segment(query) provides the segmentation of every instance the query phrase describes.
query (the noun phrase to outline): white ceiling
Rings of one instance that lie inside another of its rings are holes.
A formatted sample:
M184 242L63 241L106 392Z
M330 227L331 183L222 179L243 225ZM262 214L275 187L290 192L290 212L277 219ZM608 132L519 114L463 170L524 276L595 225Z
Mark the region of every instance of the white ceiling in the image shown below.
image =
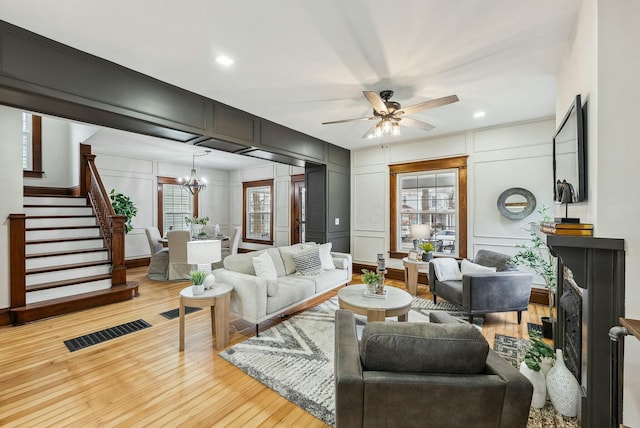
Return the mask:
M492 125L555 115L556 69L571 35L580 0L410 0L391 2L379 0L248 0L226 1L202 0L141 0L92 2L84 0L0 0L0 19L167 82L348 149L401 141L411 141ZM406 106L455 93L460 102L415 114L410 117L433 124L436 128L428 132L403 127L401 136L382 139L361 139L373 122L324 125L320 122L371 116L371 109L361 91L388 89L396 91L393 99ZM222 54L235 59L235 64L226 69L214 61ZM486 111L486 117L474 120L473 112Z

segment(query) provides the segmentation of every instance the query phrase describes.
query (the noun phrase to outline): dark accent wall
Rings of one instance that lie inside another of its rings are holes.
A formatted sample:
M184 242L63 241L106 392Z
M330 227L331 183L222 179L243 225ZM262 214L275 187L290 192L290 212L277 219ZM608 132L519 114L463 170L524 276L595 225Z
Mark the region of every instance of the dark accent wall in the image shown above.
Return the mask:
M350 207L349 182L350 168L349 151L318 139L156 79L46 38L0 20L0 104L59 117L177 141L298 166L314 165L307 170L313 173L307 184L307 193L314 195L313 237L319 242L333 241L336 251L348 251ZM315 166L324 166L323 177L316 175ZM340 225L334 225L334 218L340 218Z

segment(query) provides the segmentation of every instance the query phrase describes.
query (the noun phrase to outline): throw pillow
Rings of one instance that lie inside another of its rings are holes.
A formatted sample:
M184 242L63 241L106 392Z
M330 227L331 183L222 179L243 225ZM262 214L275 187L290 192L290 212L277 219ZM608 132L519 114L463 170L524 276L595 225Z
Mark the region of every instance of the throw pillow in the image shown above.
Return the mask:
M483 266L479 264L473 263L463 258L461 265L461 275L465 275L473 273L481 273L496 272L497 268L495 267Z
M294 245L282 247L278 247L285 269L286 275L292 274L296 272L296 268L295 263L293 256L303 250L303 246L300 244L294 244Z
M322 273L322 265L319 252L319 246L315 246L307 249L293 255L294 260L297 272L302 275L309 276L317 275Z
M435 258L430 261L434 266L434 270L437 278L439 281L460 280L462 279L462 274L460 268L456 259L448 257L442 257L440 258Z
M266 251L259 256L253 258L254 269L257 277L264 278L267 280L267 295L271 297L277 294L278 290L277 276L277 272L271 256Z
M332 243L327 243L319 245L319 254L321 262L322 268L324 270L334 270L336 267L334 263L332 255L331 256Z

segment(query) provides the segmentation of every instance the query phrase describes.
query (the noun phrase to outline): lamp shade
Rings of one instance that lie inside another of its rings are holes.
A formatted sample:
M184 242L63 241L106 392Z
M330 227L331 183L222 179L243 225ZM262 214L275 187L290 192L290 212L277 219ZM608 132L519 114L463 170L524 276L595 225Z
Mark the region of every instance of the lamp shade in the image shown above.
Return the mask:
M187 242L187 264L209 264L217 262L221 260L221 240L194 240Z
M410 227L410 233L412 238L415 239L429 239L431 234L430 227L428 224L412 224Z

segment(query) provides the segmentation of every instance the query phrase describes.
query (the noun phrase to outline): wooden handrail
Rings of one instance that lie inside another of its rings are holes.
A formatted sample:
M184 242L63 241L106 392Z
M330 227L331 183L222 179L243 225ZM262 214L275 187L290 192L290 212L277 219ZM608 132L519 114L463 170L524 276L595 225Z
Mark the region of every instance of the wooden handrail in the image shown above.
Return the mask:
M112 265L112 286L126 284L125 248L125 225L126 217L121 215L116 214L111 204L109 196L104 187L95 163L95 156L86 149L87 145L81 145L81 153L84 161L81 165L81 185L80 183L81 194L86 197L92 206L108 249Z

